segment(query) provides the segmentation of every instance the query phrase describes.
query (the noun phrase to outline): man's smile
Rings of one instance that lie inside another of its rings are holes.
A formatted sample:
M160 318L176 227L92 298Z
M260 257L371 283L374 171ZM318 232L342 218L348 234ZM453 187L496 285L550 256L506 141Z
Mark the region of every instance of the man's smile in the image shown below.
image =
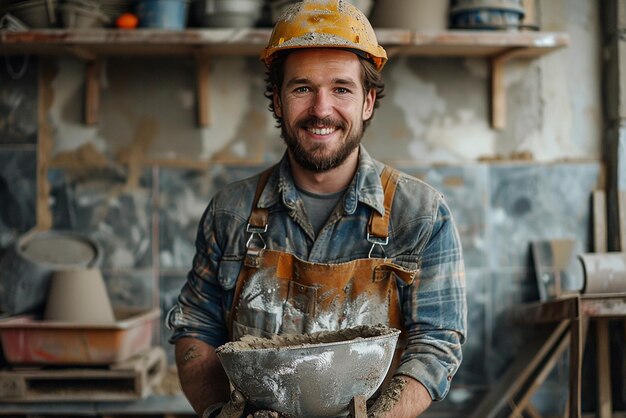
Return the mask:
M306 128L308 132L312 134L321 136L325 136L329 135L333 133L337 130L337 127L325 127L321 128L310 127Z

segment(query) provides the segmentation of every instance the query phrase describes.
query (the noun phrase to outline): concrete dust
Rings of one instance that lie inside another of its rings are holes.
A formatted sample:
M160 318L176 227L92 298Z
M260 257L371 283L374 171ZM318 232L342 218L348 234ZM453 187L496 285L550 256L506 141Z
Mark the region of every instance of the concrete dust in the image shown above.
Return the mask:
M343 37L317 32L308 32L301 36L292 38L285 41L280 44L280 48L287 48L291 46L349 46L359 49L363 47L358 42L357 30L353 27L353 31L357 42L353 42ZM303 7L305 12L309 16L308 20L312 20L317 22L323 20L325 15L329 15L331 18L330 22L332 22L334 11L326 10L308 9L306 3L297 3L287 8L280 18L281 21L289 22L300 15ZM351 5L344 0L338 0L337 12L345 14L349 14L352 19L362 22L366 19L365 15L356 7L349 7L346 5Z
M368 415L377 416L383 412L389 412L399 401L403 391L405 389L407 382L406 378L400 377L393 378L384 392L368 412Z
M243 336L241 340L227 343L218 348L217 352L231 353L234 352L261 349L302 348L312 345L332 343L393 334L396 330L382 325L362 325L356 327L344 329L336 331L323 331L305 335L298 335L290 334L276 335L271 338L265 338L247 335Z
M274 411L257 411L252 415L248 415L248 417L246 418L281 418L280 414Z

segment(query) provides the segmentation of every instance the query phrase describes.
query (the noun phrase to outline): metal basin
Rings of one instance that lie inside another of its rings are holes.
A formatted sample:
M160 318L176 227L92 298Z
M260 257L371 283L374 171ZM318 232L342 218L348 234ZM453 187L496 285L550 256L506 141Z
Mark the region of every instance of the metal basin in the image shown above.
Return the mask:
M244 394L256 408L276 411L291 418L335 417L348 415L350 402L357 394L370 398L382 383L391 364L400 330L380 326L363 326L337 331L295 336L276 336L271 339L245 336L241 341L228 343L217 349L218 356L233 386Z

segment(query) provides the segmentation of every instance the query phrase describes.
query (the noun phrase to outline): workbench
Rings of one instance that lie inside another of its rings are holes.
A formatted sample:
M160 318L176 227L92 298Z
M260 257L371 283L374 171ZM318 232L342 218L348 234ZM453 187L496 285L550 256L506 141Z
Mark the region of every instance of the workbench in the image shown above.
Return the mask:
M532 397L545 381L561 357L569 350L569 382L568 399L563 417L581 418L581 375L584 350L589 322L593 321L596 328L596 366L598 380L597 387L598 403L596 418L613 418L611 391L611 374L609 344L609 319L626 319L626 293L614 293L612 294L580 295L568 295L552 300L522 304L512 309L512 321L519 326L532 326L532 337L527 339L507 368L472 412L471 418L494 418L502 416L502 411L507 409L509 418L524 416L541 417L540 413L531 403Z
M131 417L135 416L139 417L144 416L170 418L197 417L195 413L182 394L176 395L153 395L141 400L120 402L70 402L54 403L50 402L42 403L0 403L0 416L18 417L23 416L56 416L65 417L78 415L83 416L92 416L111 417L118 416Z

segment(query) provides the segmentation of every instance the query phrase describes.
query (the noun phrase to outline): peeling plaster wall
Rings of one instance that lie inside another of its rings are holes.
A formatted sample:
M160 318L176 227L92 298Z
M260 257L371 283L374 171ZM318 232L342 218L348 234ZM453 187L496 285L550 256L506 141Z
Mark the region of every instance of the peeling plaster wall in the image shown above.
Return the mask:
M58 71L53 83L54 101L49 113L55 140L54 152L55 156L91 143L112 161L136 153L143 162L198 162L212 160L231 162L259 163L265 159L264 154L276 150L269 158L278 158L282 152L273 118L267 109L268 102L263 96L263 68L257 60L246 58L226 58L213 60L210 81L210 127L198 128L196 121L195 69L193 60L182 58L149 58L133 59L111 58L106 60L101 77L100 121L96 127L87 127L82 120L82 90L84 85L83 68L79 62L70 58L58 60Z
M214 58L210 64L210 127L200 128L196 125L195 62L190 58L176 57L162 58L136 57L107 59L101 73L100 122L95 126L84 125L84 66L73 58L41 59L22 80L12 80L0 70L0 250L39 222L39 210L48 209L52 228L89 232L101 242L107 254L102 265L113 304L124 307L160 306L164 313L171 307L184 281L193 255L197 222L211 196L227 183L252 175L281 157L284 149L264 95L263 67L255 58ZM501 133L490 128L489 65L483 59L394 57L384 70L388 91L363 139L371 154L429 183L444 193L454 213L464 249L468 290L469 337L464 349L464 360L449 397L431 408L434 416L464 417L487 386L492 385L523 344L527 328L510 323L509 309L520 303L537 300L537 284L530 263L529 242L564 237L576 238L580 248L588 248L589 192L601 186L602 113L600 92L599 19L594 2L583 0L542 0L540 11L544 31L567 31L572 39L570 47L531 61L512 61L506 65L507 127ZM559 373L557 385L538 406L552 405L567 385L567 376ZM170 332L160 326L156 337L168 351L169 362L173 362L173 348L167 341ZM535 161L502 162L520 151L532 154ZM498 164L484 160L497 158Z
M515 60L506 64L505 79L507 94L507 127L501 133L490 128L489 69L486 60L471 58L452 58L394 57L384 70L387 92L363 141L374 156L389 162L414 162L420 164L472 162L482 158L505 157L525 151L541 162L568 159L600 159L601 117L599 50L599 21L594 3L583 0L543 0L540 9L542 28L547 31L567 31L571 38L571 46L534 60ZM167 160L193 162L213 160L242 163L257 163L279 158L283 148L264 96L263 66L255 58L216 58L212 61L209 85L211 126L201 129L196 126L195 68L192 59L176 58L108 59L102 73L101 119L97 127L86 127L82 122L83 65L70 58L58 60L59 70L53 82L54 99L50 113L54 134L54 153L70 151L90 142L111 159L132 153L141 153L140 160Z
M598 3L594 1L576 0L544 0L540 3L541 23L544 31L564 31L570 35L570 46L547 56L536 62L540 73L542 112L542 123L539 135L535 136L532 145L533 149L540 151L543 143L544 147L542 152L535 152L538 159L546 161L558 158L601 158L602 129L601 66L601 32Z

